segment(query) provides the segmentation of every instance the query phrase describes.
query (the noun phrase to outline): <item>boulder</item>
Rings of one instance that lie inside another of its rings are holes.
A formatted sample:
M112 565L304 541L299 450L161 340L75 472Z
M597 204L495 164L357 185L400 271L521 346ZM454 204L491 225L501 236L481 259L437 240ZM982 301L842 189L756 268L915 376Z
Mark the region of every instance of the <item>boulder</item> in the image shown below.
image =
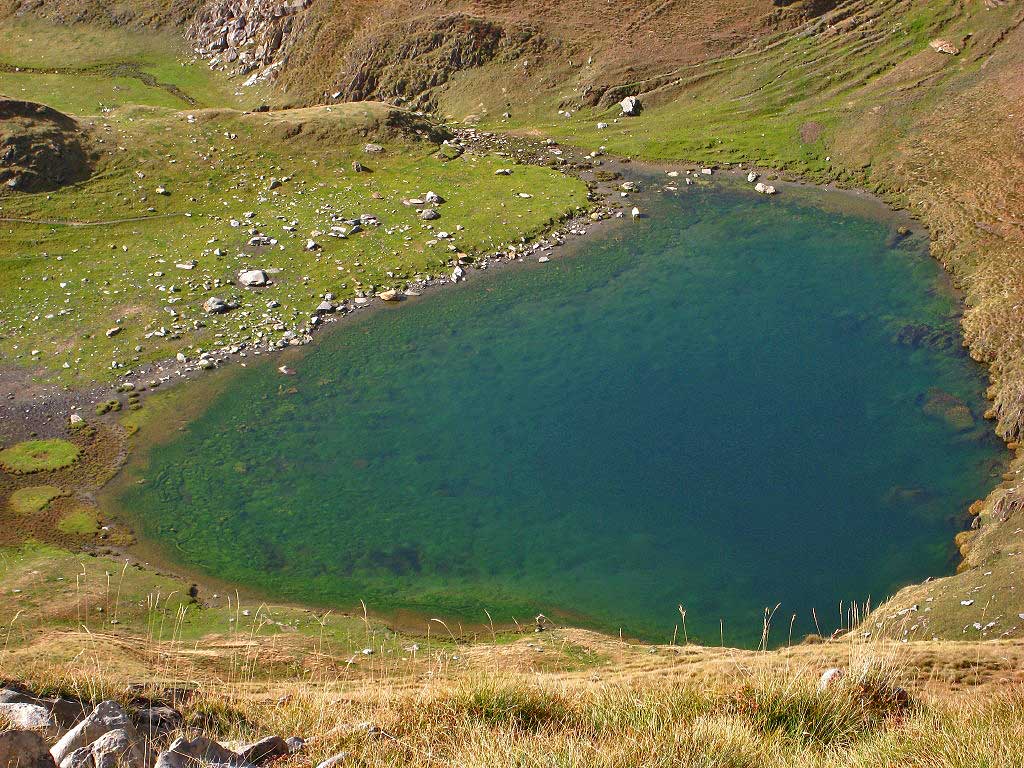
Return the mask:
M288 743L279 736L275 735L260 740L254 743L241 747L238 754L248 762L258 765L274 758L288 756L291 752Z
M267 283L267 274L262 270L248 270L239 274L238 278L238 282L245 287L250 287L265 286Z
M56 720L50 711L46 707L33 703L0 703L0 715L18 728L28 730L37 731L49 740L53 741L59 737L61 730Z
M123 729L131 739L141 742L142 737L121 707L116 702L107 700L102 702L84 719L62 737L51 749L51 754L58 765L69 755L77 749L90 744L109 732L118 729Z
M227 312L232 307L224 300L217 297L209 297L203 304L203 310L210 314L218 314Z
M388 290L378 294L378 297L384 301L389 302L397 301L400 297L398 291L394 290Z
M446 202L444 198L432 191L428 191L424 197L425 202L436 205L440 205Z
M81 747L70 754L62 761L59 768L95 768L93 761L92 753L90 747Z
M642 110L642 105L638 98L633 96L628 96L621 101L620 105L623 115L628 116L638 116Z
M88 746L76 749L60 763L60 768L146 768L146 753L144 743L133 739L124 730L118 729L105 734Z
M324 300L316 308L315 312L319 314L326 313L333 313L336 309L335 305L330 301Z
M932 50L945 54L957 56L961 50L950 41L945 39L935 39L930 42L929 45Z
M183 719L181 714L176 710L170 707L157 705L140 709L135 713L135 722L142 733L150 738L167 733L181 726Z
M228 766L235 768L245 768L251 765L240 755L231 751L214 741L204 736L199 736L191 740L179 738L170 745L167 751L162 752L158 757L154 768L197 768L204 764L212 764Z
M47 743L42 735L34 731L16 730L0 731L0 768L55 768L55 763L48 749Z
M146 768L146 758L145 743L141 734L133 727L130 731L123 729L112 730L102 736L91 744L90 748L92 763L95 768Z
M9 688L0 689L0 703L25 703L34 704L45 708L52 714L59 725L64 728L69 728L79 721L86 713L86 708L81 701L58 697L38 697L26 692ZM75 414L68 421L73 424L84 423L80 416L76 421Z
M440 214L436 210L431 208L427 208L420 213L419 218L426 221L435 220L440 219Z

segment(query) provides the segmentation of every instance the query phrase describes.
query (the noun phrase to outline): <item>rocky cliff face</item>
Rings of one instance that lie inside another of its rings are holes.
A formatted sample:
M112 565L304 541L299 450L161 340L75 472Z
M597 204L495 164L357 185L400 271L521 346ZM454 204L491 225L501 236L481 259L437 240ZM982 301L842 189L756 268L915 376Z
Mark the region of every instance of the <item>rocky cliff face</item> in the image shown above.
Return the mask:
M313 0L208 0L196 13L188 27L186 34L198 54L207 58L211 66L226 69L235 74L248 77L247 84L270 78L283 63L291 34Z
M320 57L318 82L324 91L304 98L350 101L375 100L427 109L433 107L432 93L456 72L500 60L513 61L518 57L545 49L545 43L531 26L520 23L504 23L464 13L420 16L393 21L354 22L349 32L330 47L318 45L324 14L345 16L347 10L328 0L319 0L316 17L308 12L317 0L210 0L198 11L186 31L198 54L208 59L210 64L246 78L246 84L275 79L286 66L297 39L316 48Z
M545 43L535 30L526 25L506 25L461 13L432 18L415 19L383 26L355 41L344 60L338 75L338 90L331 94L333 98L349 101L376 100L406 105L419 109L431 109L433 105L433 90L447 82L456 72L484 65L495 60L511 62L524 55L545 48Z

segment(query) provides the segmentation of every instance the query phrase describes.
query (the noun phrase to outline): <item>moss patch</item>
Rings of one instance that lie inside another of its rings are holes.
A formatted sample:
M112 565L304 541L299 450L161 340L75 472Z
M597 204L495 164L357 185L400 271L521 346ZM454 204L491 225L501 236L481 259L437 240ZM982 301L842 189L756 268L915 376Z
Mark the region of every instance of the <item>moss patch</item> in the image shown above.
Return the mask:
M43 511L51 501L65 493L60 488L48 485L32 486L16 490L9 498L9 504L14 511L20 514L33 514Z
M56 527L62 533L75 536L89 536L95 534L99 529L99 521L94 510L83 508L77 508L66 514L57 522Z
M0 452L0 466L8 472L22 474L63 469L74 463L79 456L80 450L76 445L61 439L23 441Z

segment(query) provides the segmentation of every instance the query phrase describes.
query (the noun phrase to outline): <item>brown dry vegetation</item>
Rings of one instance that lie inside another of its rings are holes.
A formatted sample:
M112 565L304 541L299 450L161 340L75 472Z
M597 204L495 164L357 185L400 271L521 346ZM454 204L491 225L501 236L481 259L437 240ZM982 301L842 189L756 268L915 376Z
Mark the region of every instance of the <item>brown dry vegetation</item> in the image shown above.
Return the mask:
M439 645L392 650L382 643L373 655L338 656L328 642L281 638L266 642L241 632L189 647L180 643L132 642L107 634L57 632L2 657L0 668L40 691L68 693L86 699L155 700L176 706L186 718L181 732L214 734L225 742L243 742L272 733L303 736L308 742L304 754L277 764L303 767L344 750L357 765L764 766L1014 766L1024 760L1024 694L1020 685L1021 643L962 643L862 644L843 642L764 653L679 646L639 647L582 631L558 630L505 644ZM839 681L822 692L816 684L823 670L834 665L845 672ZM129 687L145 679L145 689Z

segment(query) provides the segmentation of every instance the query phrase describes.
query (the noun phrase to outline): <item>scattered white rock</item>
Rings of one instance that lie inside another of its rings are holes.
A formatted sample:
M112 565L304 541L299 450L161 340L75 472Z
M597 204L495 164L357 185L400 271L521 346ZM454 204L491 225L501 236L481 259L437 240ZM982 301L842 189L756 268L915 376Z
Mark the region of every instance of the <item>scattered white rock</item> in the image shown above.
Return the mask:
M258 270L250 270L241 272L238 277L238 282L245 287L257 287L266 285L268 277L265 271L257 269Z
M54 717L48 709L37 704L12 702L13 703L0 703L0 716L11 723L15 727L38 732L48 739L53 740L57 739L60 734L60 728Z
M961 50L950 41L945 39L934 39L929 44L931 49L937 52L949 55L958 55Z
M216 297L209 297L203 304L203 310L210 314L218 314L226 312L232 307L223 299Z
M642 105L638 98L633 96L628 96L619 103L623 114L630 117L639 115L642 110Z
M95 709L56 743L50 751L55 763L60 765L66 757L79 748L87 746L109 732L120 729L125 731L130 737L141 742L142 738L128 716L116 702L107 700L98 704Z

